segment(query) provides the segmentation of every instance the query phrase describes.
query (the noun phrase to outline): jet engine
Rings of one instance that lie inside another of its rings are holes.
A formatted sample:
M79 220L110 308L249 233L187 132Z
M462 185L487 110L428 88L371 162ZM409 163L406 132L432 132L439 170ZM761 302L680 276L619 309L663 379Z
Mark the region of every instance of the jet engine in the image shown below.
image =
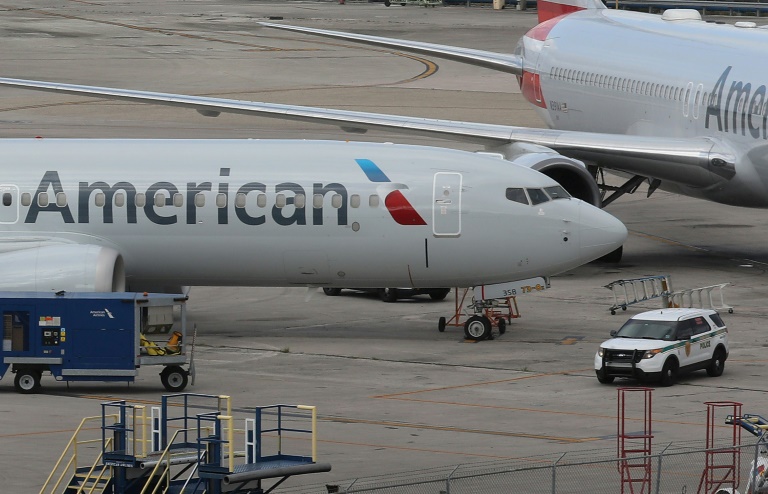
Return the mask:
M117 251L111 248L92 245L70 244L55 244L14 250L0 254L0 290L11 291L58 291L95 292L125 291L125 272L123 258Z
M583 162L562 155L549 148L539 145L524 143L514 143L498 147L489 148L488 152L500 153L505 159L514 163L540 172L556 181L573 196L600 208L602 204L601 194L595 179Z

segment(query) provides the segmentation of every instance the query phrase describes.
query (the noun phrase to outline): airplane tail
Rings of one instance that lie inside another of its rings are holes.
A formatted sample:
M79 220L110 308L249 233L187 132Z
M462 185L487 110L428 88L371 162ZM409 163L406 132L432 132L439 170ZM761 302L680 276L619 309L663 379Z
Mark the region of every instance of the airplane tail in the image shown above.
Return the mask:
M555 17L577 11L589 9L602 9L606 8L601 0L537 0L538 18L540 24Z

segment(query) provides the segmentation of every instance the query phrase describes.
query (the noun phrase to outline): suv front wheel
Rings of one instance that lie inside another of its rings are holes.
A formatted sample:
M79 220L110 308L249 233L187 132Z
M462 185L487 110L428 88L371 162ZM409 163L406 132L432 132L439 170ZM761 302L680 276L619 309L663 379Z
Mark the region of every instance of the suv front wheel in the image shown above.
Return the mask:
M662 369L660 380L660 384L663 386L671 386L674 382L676 378L678 369L678 365L677 361L673 358L669 358L665 363Z

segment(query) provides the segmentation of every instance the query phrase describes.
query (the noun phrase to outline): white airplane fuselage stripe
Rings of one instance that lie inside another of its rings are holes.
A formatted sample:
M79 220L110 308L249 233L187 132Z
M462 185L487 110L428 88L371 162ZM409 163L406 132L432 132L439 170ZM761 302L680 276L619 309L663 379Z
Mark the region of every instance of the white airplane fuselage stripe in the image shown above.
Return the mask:
M555 274L582 264L591 237L582 228L606 227L614 230L613 241L621 237L619 220L575 199L555 200L536 206L518 204L505 198L506 187L546 188L556 183L536 172L491 157L440 148L347 142L232 140L110 140L0 139L0 148L6 164L25 164L0 184L0 196L8 192L9 205L0 204L0 254L44 244L88 244L112 248L123 256L129 284L230 285L270 286L326 284L349 287L403 286L467 286ZM385 202L394 190L425 224L399 224L395 217L408 221L407 207ZM435 205L436 194L447 188L461 176L460 207L456 195ZM367 175L356 160L373 159L382 176ZM294 205L296 194L305 196L304 208ZM194 203L199 193L206 199L204 205ZM448 176L444 187L436 174ZM39 202L43 191L50 203Z

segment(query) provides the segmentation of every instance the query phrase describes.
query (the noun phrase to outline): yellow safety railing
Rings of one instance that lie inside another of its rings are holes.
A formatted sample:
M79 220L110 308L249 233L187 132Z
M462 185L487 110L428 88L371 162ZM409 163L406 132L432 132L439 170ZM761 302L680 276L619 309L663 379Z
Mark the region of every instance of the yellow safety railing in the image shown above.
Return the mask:
M83 477L84 484L80 486L74 494L94 494L98 492L103 494L107 486L106 483L102 484L100 490L96 491L95 489L104 478L105 474L109 471L111 475L111 469L102 468L100 474L96 477L92 477L95 470L100 463L102 459L104 451L112 442L112 438L108 438L105 443L104 447L97 457L87 473ZM86 486L85 485L86 482L93 482L89 490L85 491Z
M47 492L54 493L58 491L62 483L75 475L78 467L78 446L86 444L98 443L102 442L101 433L97 439L79 440L78 438L81 433L89 429L85 429L86 423L99 421L98 431L101 431L101 425L102 416L84 417L73 434L40 490L40 494L44 494ZM111 418L116 421L118 418L118 414L113 414L102 417L105 418ZM60 469L61 471L56 478L56 474Z
M311 410L311 439L312 461L315 462L317 461L317 442L316 431L317 419L316 406L297 405L297 409L306 410Z
M171 464L170 460L171 452L171 447L175 442L180 433L192 430L190 429L179 429L174 434L166 447L158 459L157 463L147 477L148 481L140 492L140 494L157 494L159 489L164 482L156 481L154 487L150 492L148 490L151 484L150 480L155 479L159 480L164 477L165 479L165 486L163 493L167 492L171 484L171 479L170 475L171 471ZM164 467L163 472L158 472L162 464Z

